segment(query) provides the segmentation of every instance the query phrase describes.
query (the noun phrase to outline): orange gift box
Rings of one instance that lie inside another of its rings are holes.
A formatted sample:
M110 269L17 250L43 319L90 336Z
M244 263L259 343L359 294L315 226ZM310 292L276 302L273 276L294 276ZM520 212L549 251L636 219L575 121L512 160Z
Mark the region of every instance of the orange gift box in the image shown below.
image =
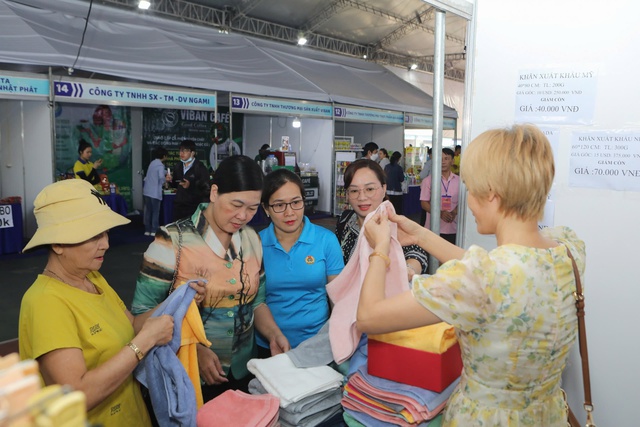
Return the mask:
M431 353L369 339L368 344L368 373L378 377L426 389L436 392L441 392L461 375L462 369L462 363L460 346L457 342L442 354Z

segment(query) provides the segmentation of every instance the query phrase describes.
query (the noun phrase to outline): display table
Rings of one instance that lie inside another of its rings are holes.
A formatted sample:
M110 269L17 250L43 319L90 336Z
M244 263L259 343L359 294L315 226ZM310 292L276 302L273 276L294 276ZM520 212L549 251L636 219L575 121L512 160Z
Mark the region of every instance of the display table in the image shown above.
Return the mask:
M19 253L22 249L24 245L22 210L21 203L12 204L0 205L0 221L2 222L0 225L0 254Z
M163 194L163 199L161 203L159 222L160 225L165 225L169 223L173 222L173 207L176 194L172 193L168 194Z
M421 187L418 185L413 185L408 187L408 193L404 194L403 201L403 214L406 216L410 216L420 214L422 210L420 200L420 193Z
M106 195L101 196L105 201L110 208L115 212L121 215L126 216L128 212L127 205L124 197L118 194L110 194Z

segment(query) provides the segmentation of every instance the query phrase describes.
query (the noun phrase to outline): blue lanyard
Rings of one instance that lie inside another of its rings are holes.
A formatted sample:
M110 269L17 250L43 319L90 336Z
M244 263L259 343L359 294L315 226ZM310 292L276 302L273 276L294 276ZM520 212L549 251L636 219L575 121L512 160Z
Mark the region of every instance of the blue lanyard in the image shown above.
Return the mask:
M445 195L448 195L448 189L450 185L450 184L449 181L447 181L449 184L445 186L445 183L442 177L441 178L441 182L445 192Z

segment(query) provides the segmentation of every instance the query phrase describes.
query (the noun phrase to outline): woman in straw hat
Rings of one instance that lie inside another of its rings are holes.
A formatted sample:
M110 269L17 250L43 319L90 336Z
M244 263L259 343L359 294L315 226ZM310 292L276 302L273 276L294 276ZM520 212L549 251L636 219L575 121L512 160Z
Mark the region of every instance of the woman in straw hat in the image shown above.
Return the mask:
M34 208L38 229L23 251L46 246L49 252L46 267L22 298L19 327L20 358L37 360L45 384L67 384L85 393L89 421L92 425L115 426L148 426L150 421L139 387L131 373L151 347L168 343L172 339L173 318L166 315L150 318L150 312L134 317L99 272L108 248L108 229L131 222L110 209L89 182L82 180L65 180L46 186L35 199ZM201 299L204 288L200 282L193 285Z
M290 344L277 325L266 303L262 245L258 235L248 224L260 206L264 177L261 169L255 161L246 156L236 155L222 160L213 177L209 203L200 204L193 215L160 228L154 240L145 253L140 273L138 277L132 307L133 313L142 313L164 300L173 289L195 275L207 280L205 297L200 306L200 313L208 340L212 343L210 347L198 344L198 362L200 377L205 384L202 388L202 395L205 402L229 389L247 390L250 376L246 366L249 359L258 355L254 335L256 328L269 345L273 355L289 350Z
M382 333L418 327L444 321L454 326L462 350L463 368L461 380L448 401L442 426L567 426L567 408L560 385L562 372L577 334L577 320L574 293L576 284L571 255L575 257L580 276L584 273L586 257L584 244L571 229L564 227L539 229L538 222L542 217L554 176L554 162L551 147L545 135L534 125L516 125L511 128L485 131L471 142L461 163L461 175L468 189L468 203L480 234L496 234L497 248L489 251L474 245L465 251L409 219L396 215L377 214L365 225L365 236L374 249L359 300L357 318L358 329L367 333ZM433 276L414 275L410 291L385 299L384 284L389 259L390 221L397 223L399 240L419 245L444 263Z

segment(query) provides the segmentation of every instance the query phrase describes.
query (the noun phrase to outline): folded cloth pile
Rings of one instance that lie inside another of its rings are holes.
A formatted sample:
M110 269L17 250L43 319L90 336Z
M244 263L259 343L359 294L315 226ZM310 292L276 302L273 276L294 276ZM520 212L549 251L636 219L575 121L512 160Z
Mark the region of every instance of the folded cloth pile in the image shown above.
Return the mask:
M341 404L342 394L342 390L338 388L309 396L297 402L292 403L285 408L280 410L280 422L283 427L293 426L310 427L318 425L330 418L334 415L342 410ZM254 378L249 384L249 393L257 395L263 395L267 392L258 379Z
M305 368L297 368L287 354L280 354L266 359L251 359L247 365L248 370L257 377L249 383L249 391L253 394L259 394L268 393L280 399L280 422L283 427L296 426L313 427L319 425L341 411L341 387L344 376L328 366L320 366Z
M344 421L348 427L389 427L388 423L379 420L361 412L345 412L343 415ZM426 426L431 427L441 427L442 423L442 414L439 414L430 421L416 425L422 427Z
M197 427L231 426L238 427L276 427L278 424L279 412L279 401L277 397L267 394L259 396L248 394L238 390L227 390L222 394L203 405L196 415L196 423Z
M367 371L366 365L361 365L350 378L345 388L342 403L344 409L352 415L356 412L360 412L385 423L379 425L394 425L405 426L426 425L425 423L435 418L443 409L449 397L459 382L459 377L442 392L438 393L420 388L372 376Z

